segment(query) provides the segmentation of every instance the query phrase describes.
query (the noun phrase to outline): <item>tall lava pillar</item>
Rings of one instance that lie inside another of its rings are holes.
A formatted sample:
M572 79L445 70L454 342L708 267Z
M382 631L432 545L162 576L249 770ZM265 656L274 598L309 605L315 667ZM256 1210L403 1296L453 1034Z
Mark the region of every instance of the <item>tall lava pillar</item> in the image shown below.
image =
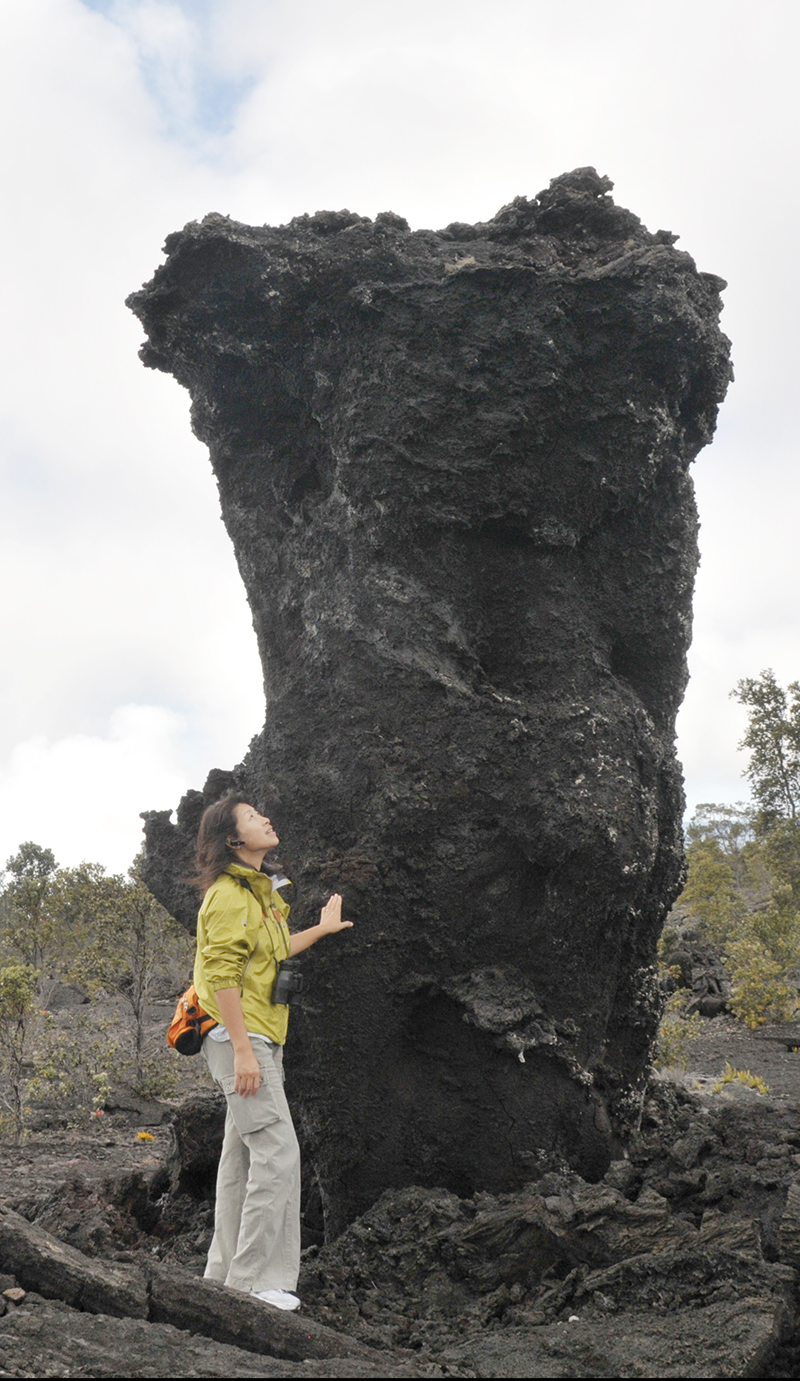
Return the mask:
M147 819L147 872L154 891L192 927L197 905L181 882L202 805L233 779L277 822L297 919L309 925L330 891L341 890L354 930L316 946L304 962L311 994L292 1014L289 1045L290 1090L334 1230L390 1187L410 1183L505 1192L531 1176L545 1151L596 1179L636 1119L657 1015L656 938L682 876L682 780L674 749L674 721L686 683L697 526L689 464L711 435L730 375L728 343L718 327L722 282L610 199L610 181L583 168L558 178L533 201L518 197L487 223L412 232L401 216L322 212L277 228L248 226L214 214L167 238L167 261L129 302L147 330L143 363L171 373L191 392L194 432L209 447L226 524L248 595L264 669L267 722L234 775L219 773L182 801L176 826L164 812ZM235 676L239 647L219 629L213 647Z

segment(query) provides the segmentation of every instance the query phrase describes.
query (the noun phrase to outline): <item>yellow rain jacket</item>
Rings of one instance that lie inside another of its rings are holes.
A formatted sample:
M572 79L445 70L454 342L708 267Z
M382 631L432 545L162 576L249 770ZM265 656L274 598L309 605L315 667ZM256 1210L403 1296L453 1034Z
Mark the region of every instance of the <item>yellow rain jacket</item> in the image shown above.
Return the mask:
M240 989L246 1030L264 1035L279 1045L286 1044L289 1010L288 1005L273 1005L270 999L278 963L290 956L291 939L286 919L290 907L274 889L268 875L233 862L206 892L198 917L194 982L202 1007L218 1021L223 1023L215 995L218 990L235 987ZM252 892L235 880L238 876L247 880Z

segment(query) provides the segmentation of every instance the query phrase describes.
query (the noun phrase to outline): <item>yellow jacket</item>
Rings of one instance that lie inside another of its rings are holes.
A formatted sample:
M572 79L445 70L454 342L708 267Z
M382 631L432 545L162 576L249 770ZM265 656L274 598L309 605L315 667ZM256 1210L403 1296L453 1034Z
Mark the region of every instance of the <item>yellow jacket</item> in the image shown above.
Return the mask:
M215 995L219 989L239 987L246 1030L265 1035L281 1046L286 1042L289 1010L288 1005L274 1006L270 999L278 962L289 957L291 943L287 920L289 906L273 888L269 876L233 862L207 891L198 915L194 982L202 1007L218 1021L222 1021ZM245 878L252 892L235 880L239 877Z

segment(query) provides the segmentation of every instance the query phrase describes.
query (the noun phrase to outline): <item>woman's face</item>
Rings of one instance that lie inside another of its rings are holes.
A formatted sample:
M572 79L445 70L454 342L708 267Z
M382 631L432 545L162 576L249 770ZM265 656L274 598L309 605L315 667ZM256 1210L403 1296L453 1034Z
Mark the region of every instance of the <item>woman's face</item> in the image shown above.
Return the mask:
M249 804L239 804L234 809L234 817L236 821L237 837L242 840L246 849L251 852L268 851L278 845L279 839L268 817L261 815Z

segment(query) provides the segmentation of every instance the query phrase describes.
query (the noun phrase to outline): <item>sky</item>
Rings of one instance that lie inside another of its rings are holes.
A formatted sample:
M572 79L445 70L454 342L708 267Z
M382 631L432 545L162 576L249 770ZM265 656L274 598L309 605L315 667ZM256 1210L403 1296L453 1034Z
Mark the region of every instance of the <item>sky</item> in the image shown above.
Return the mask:
M738 679L771 667L783 683L800 677L800 473L796 422L800 302L797 58L800 10L795 0L602 0L250 0L4 0L0 12L0 95L5 213L0 222L4 315L0 400L0 865L27 838L51 848L63 865L90 859L122 872L141 845L140 810L173 808L187 786L201 787L209 768L239 762L264 719L261 673L244 592L224 528L205 448L190 434L188 397L172 379L141 367L141 327L124 305L125 296L153 275L166 234L214 210L254 224L279 224L300 213L343 206L369 216L391 208L417 228L488 218L517 194L533 196L566 169L592 164L615 181L614 196L652 229L672 229L700 267L728 279L722 327L732 339L736 378L721 413L717 436L693 467L702 527L690 684L678 724L688 803L744 800L743 711L729 696ZM214 655L222 633L235 658Z

